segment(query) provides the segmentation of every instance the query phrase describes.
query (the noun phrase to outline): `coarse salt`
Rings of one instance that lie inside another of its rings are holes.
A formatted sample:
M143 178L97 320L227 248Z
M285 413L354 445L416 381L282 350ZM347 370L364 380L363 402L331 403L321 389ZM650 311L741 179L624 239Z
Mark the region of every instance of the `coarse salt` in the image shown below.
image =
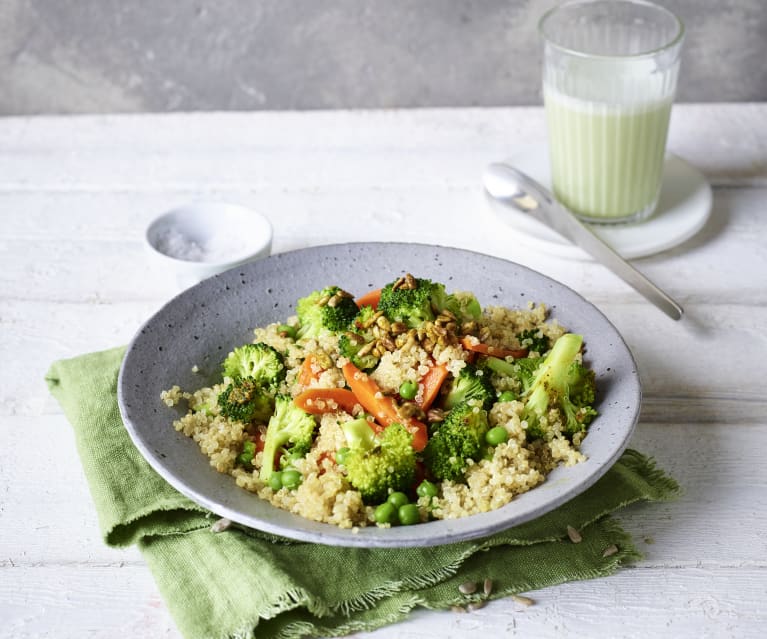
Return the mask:
M157 239L156 248L165 255L178 259L197 262L223 262L243 254L247 250L247 245L242 237L235 237L222 233L214 234L203 242L199 242L189 237L177 229L171 228L161 233Z

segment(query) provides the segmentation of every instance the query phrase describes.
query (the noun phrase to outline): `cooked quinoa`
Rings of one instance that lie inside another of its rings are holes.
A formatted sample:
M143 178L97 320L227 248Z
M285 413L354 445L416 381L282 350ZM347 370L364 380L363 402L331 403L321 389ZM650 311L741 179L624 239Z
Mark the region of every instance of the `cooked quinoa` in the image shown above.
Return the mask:
M518 380L482 366L486 358L495 356L509 365L526 358L543 358L544 353L533 351L520 335L533 335L544 343L553 344L568 331L549 317L545 304L529 303L524 309L485 306L470 321L443 311L417 328L406 327L379 312L366 331L375 338L376 366L360 375L380 388L377 398L391 398L404 423L411 419L428 425L430 441L450 411L443 405L450 388L466 366L485 375L495 394L490 407L481 410L487 429L502 429L499 442L484 447L482 455L466 459L461 477L439 481L429 475L428 456L418 453L418 477L425 475L436 487L436 494L415 494L415 482L408 494L412 503L417 505L419 521L459 518L496 509L545 481L548 474L559 465L571 466L585 460L579 448L587 429L569 433L560 411L553 409L540 417L546 436L531 437L525 414L526 397ZM381 431L361 402L345 407L333 402L314 404L316 428L309 451L291 457L286 467L300 474L300 484L288 487L263 480L264 445L271 418L235 419L224 414L220 397L236 380L224 374L216 385L183 391L178 385L162 392L161 399L168 407L180 406L187 413L172 423L176 430L195 440L211 465L219 472L231 475L238 486L279 507L311 520L348 528L372 525L392 526L375 515L378 504L365 499L351 482L346 467L335 458L350 446L343 425L362 418ZM283 365L278 385L270 390L274 395L301 399L308 389L350 389L344 371L350 359L341 353L339 342L344 331L324 330L310 336L302 336L300 313L281 322L254 328L252 342L273 348ZM423 380L432 368L442 365L447 374L429 410L420 410L426 389ZM409 402L400 395L408 382L417 390ZM470 293L452 293L457 300L474 298ZM580 353L576 360L583 365Z

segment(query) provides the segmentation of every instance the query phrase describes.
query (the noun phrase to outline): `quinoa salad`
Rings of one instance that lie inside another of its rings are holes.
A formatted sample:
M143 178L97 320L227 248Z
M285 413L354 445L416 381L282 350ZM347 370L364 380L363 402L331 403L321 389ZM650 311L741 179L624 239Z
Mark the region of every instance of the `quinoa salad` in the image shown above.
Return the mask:
M255 328L252 341L233 349L224 360L216 384L183 391L178 385L162 392L161 399L168 407L180 406L187 413L172 423L176 430L194 439L215 470L232 476L237 485L274 505L308 519L347 528L375 525L384 527L463 517L493 510L541 484L556 466L578 464L586 458L578 449L596 412L595 374L583 361L584 339L549 318L546 305L529 303L525 308L483 307L471 292L448 291L444 284L407 274L357 298L336 284L310 293L296 302L294 315L281 322Z

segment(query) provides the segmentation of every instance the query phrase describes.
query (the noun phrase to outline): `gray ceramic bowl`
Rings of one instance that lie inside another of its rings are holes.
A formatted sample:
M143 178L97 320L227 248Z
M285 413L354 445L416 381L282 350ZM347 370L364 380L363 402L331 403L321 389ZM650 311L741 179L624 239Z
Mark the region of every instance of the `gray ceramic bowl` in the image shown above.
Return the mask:
M118 399L122 417L134 443L154 469L181 493L208 509L245 526L299 540L342 546L389 547L437 545L480 537L528 521L547 512L588 488L615 462L625 448L640 414L641 389L633 357L615 327L591 304L567 287L520 265L467 251L428 245L384 243L359 243L319 247L280 254L227 271L204 281L173 298L143 326L129 346L118 380ZM273 506L237 486L230 476L215 472L194 441L174 431L171 422L182 414L180 409L168 409L160 400L160 392L176 384L190 390L215 381L222 359L235 346L251 341L254 327L281 320L294 313L294 301L312 291L334 283L358 296L407 272L445 283L449 290L472 290L483 305L523 306L532 301L546 303L559 323L585 336L588 363L597 371L600 415L591 426L581 448L589 459L573 467L554 469L545 483L498 510L465 518L383 529L367 527L355 532L304 519Z

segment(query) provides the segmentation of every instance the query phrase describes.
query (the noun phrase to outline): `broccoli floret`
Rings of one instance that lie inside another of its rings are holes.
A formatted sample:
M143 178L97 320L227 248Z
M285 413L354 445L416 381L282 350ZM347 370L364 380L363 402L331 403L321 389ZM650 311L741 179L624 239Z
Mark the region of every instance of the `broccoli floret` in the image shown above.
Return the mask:
M350 451L345 455L344 464L350 484L359 492L366 503L379 503L385 501L391 491L406 491L410 489L414 481L416 466L416 459L412 444L413 437L404 426L398 423L391 424L380 434L376 435L369 423L363 418L342 424Z
M292 452L308 452L312 444L316 423L313 416L299 408L288 395L276 395L274 412L268 423L265 439L260 477L262 481L268 482L274 470L276 454L282 447L289 447Z
M445 409L450 410L460 403L475 399L485 409L490 409L495 397L495 392L488 375L484 370L468 363L453 380L443 403Z
M376 311L371 305L365 305L360 308L352 323L352 328L339 337L338 347L340 355L348 359L361 370L367 371L376 367L380 359L378 355L373 353L374 343L376 339L372 329Z
M390 321L403 322L413 329L427 321L433 321L440 312L448 310L461 322L479 319L482 312L480 304L471 293L448 294L443 284L422 278L416 278L409 274L388 284L382 289L378 307Z
M378 439L375 431L365 417L361 417L341 424L342 429L346 440L347 446L351 449L366 451L372 450L378 444Z
M515 382L516 389L521 394L527 392L532 385L537 371L543 361L542 357L530 357L517 359L512 362L493 357L488 357L485 362L486 368L504 377L512 378Z
M473 294L466 292L459 292L447 294L442 285L437 285L434 290L432 296L432 307L438 313L444 310L449 310L461 323L474 320L479 320L482 314L482 309L477 299Z
M356 330L362 330L372 323L374 317L377 311L371 305L365 305L360 308L353 322L353 325Z
M296 306L296 310L299 322L297 333L297 338L314 338L325 332L337 333L349 329L359 310L352 295L336 286L330 286L319 291L315 291L306 297L299 299Z
M270 345L263 343L251 343L235 348L224 361L222 366L224 376L234 379L249 377L254 379L263 386L271 386L275 387L285 378L286 370L282 355Z
M595 371L584 367L581 363L575 362L568 369L568 377L567 382L569 391L570 399L575 406L580 407L590 407L594 404L596 397Z
M521 389L523 393L527 392L532 385L535 379L536 373L544 360L542 357L529 357L518 359L514 361L513 365L516 372L516 376L521 384Z
M363 335L351 331L342 334L339 338L338 347L340 355L348 359L361 370L365 371L370 370L376 367L379 361L379 357L373 353L372 348L367 345L372 343L372 336L368 342Z
M420 326L423 322L435 320L435 316L432 306L432 301L435 296L440 301L444 295L444 287L427 279L415 278L411 274L390 283L383 287L378 305L378 310L383 312L387 319L393 322L402 322L413 328Z
M532 352L536 352L540 355L546 354L550 347L550 339L539 329L530 329L521 332L515 336L519 341L521 346Z
M469 459L476 461L481 459L485 443L484 437L489 428L487 412L480 407L464 402L454 407L447 415L442 424L430 439L424 451L424 461L431 474L439 480L463 481L468 464Z
M527 434L530 439L551 437L551 431L548 424L552 411L557 411L563 423L563 433L571 435L584 430L597 413L592 404L595 397L595 375L576 360L582 346L582 336L569 333L559 338L541 364L530 387L522 398L525 403L521 417L528 423Z
M236 379L225 388L218 396L217 400L221 414L228 418L245 423L254 422L265 423L272 414L274 406L274 400L271 393L267 392L255 379L248 377Z

